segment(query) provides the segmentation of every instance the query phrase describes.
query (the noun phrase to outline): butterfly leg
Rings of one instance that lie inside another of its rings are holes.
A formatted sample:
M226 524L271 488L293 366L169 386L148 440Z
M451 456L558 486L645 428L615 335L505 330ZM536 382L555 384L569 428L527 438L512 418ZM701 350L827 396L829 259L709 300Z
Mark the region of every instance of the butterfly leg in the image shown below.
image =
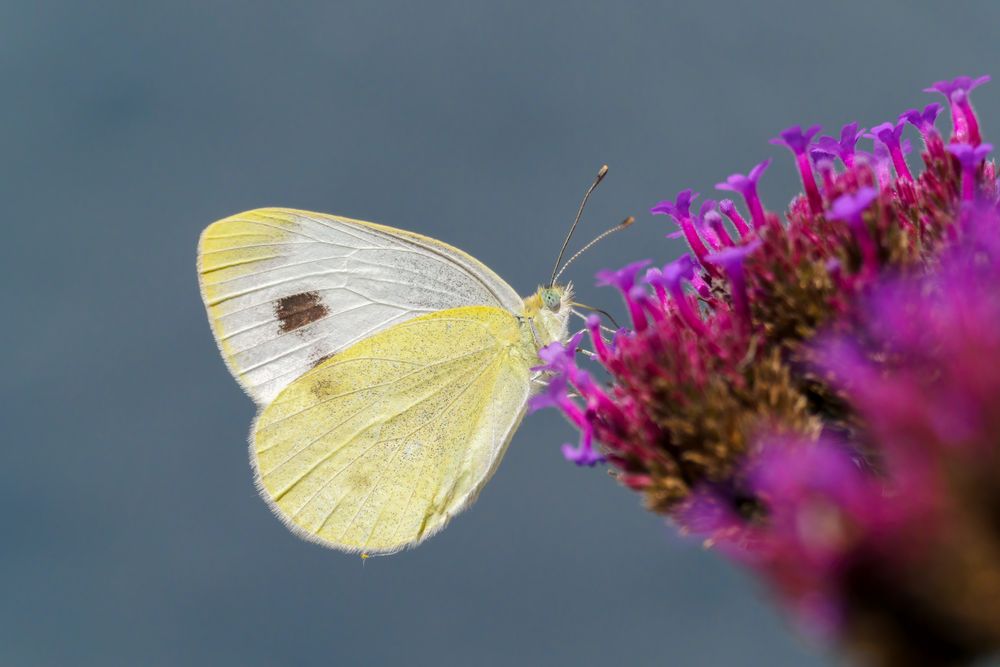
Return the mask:
M534 339L536 348L540 349L543 345L537 329L533 320L529 318L520 318L522 322L526 319L528 323Z

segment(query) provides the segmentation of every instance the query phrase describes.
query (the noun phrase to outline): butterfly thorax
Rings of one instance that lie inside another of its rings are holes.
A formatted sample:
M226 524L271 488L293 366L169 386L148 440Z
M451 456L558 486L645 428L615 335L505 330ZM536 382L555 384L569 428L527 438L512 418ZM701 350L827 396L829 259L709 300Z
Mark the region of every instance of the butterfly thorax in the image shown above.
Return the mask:
M524 309L523 316L532 333L538 347L542 347L556 341L565 341L568 337L568 321L571 313L572 291L572 285L568 284L564 286L539 287L537 291L524 299Z

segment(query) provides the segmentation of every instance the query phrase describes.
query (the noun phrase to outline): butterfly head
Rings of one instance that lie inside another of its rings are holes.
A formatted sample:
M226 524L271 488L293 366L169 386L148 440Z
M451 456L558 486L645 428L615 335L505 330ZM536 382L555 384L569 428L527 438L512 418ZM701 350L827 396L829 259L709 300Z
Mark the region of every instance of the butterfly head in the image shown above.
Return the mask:
M568 321L572 308L572 284L562 285L542 286L532 295L524 299L524 316L530 319L543 345L557 340L562 341L567 337Z

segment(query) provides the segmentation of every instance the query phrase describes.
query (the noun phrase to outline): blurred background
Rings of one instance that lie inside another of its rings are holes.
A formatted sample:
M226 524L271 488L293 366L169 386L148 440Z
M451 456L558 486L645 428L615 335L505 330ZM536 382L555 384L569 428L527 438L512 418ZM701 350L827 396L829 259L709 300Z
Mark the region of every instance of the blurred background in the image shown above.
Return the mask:
M645 257L665 263L681 251L664 218L649 216L648 207L688 186L708 196L716 182L769 156L778 158L761 185L766 205L781 210L798 187L791 158L766 141L788 125L820 123L831 133L853 119L868 127L935 98L920 91L936 79L998 72L1000 3L644 2L126 2L62 3L0 2L0 194L6 211L0 257L3 321L0 583L0 665L223 665L390 664L561 665L833 665L819 645L800 639L755 583L697 545L682 541L599 469L579 469L563 461L558 446L574 434L554 411L529 416L480 501L441 534L413 551L365 562L297 540L273 517L252 486L245 439L254 411L219 358L199 299L194 263L197 235L213 219L270 204L325 211L402 227L442 239L480 258L524 294L544 282L584 189L603 162L611 173L593 198L575 245L633 213L639 223L580 260L569 273L584 301L621 311L615 292L594 287L593 272ZM974 93L988 139L1000 110L1000 88L996 82Z

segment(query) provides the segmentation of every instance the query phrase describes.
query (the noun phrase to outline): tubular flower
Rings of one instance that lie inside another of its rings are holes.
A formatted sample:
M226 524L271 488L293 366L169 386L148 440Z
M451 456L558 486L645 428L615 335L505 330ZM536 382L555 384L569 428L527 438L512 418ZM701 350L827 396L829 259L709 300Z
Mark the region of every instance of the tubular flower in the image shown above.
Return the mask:
M975 147L969 144L953 143L945 148L950 153L955 156L961 166L962 176L962 198L966 201L972 201L976 196L977 172L980 165L993 148L991 144L981 144Z
M807 154L807 149L812 139L821 129L819 125L815 125L803 131L800 126L794 126L782 131L778 137L770 140L772 144L785 146L794 153L809 204L814 214L820 213L822 206L821 199Z
M940 136L935 125L935 122L943 107L938 103L932 103L925 106L923 110L911 109L900 114L899 119L907 122L914 126L920 133L926 143L935 139L939 141Z
M716 188L720 190L737 192L744 198L754 227L758 229L765 225L766 216L757 191L757 185L760 178L770 165L772 160L768 159L753 167L748 175L734 174L728 177L724 183L717 184ZM745 235L743 228L745 224L740 224L743 219L732 219L740 231L741 235Z
M847 168L853 168L857 142L865 134L865 128L859 128L859 123L853 122L843 126L839 140L828 136L821 137L816 145L823 150L839 157Z
M896 123L883 123L872 128L871 132L872 136L882 143L888 151L898 178L907 181L913 181L912 176L906 163L901 142L901 137L904 126L904 120Z
M986 75L973 79L967 76L961 76L949 81L939 81L926 88L924 92L937 92L943 94L950 104L954 130L953 135L953 141L957 143L968 143L974 146L980 144L981 140L978 120L969 100L969 94L976 88L990 81L990 76Z
M608 340L598 317L587 319L589 362L573 354L578 338L541 356L554 380L532 406L559 408L581 433L580 445L563 448L567 459L592 466L601 456L619 482L641 493L648 508L758 574L803 624L884 665L965 664L1000 649L1000 386L1000 208L997 175L967 95L989 78L959 78L930 87L948 98L954 125L947 146L934 124L942 107L936 103L871 128L872 148L856 149L864 130L849 122L839 135L812 141L820 128L790 127L772 142L791 149L804 188L781 216L766 209L757 190L770 159L716 186L743 196L745 215L729 200L708 203L692 216L690 189L651 210L674 217L693 252L658 267L640 263L600 274L599 282L620 291L632 322ZM907 123L923 138L923 169L912 173L905 160ZM595 362L610 380L600 384L581 366Z

